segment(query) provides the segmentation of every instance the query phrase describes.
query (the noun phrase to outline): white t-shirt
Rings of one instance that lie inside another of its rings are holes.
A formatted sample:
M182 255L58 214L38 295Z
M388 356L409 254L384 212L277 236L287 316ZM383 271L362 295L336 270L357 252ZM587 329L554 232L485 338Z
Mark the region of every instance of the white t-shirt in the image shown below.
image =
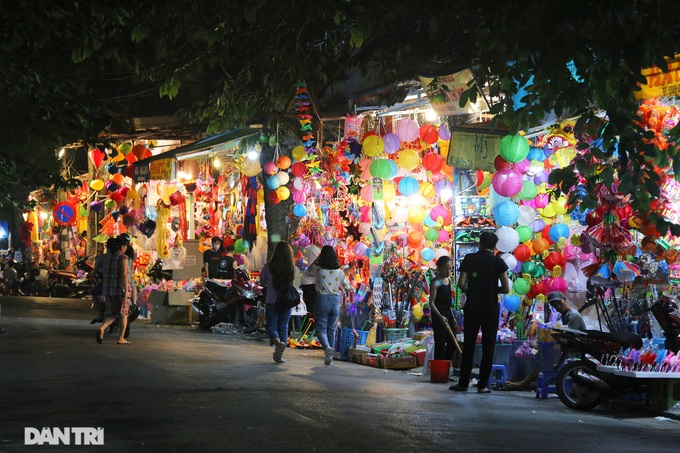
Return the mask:
M319 294L334 294L339 295L343 289L350 291L354 289L341 268L332 270L326 269L322 269L315 265L309 268L306 274L315 278L316 280L316 289Z

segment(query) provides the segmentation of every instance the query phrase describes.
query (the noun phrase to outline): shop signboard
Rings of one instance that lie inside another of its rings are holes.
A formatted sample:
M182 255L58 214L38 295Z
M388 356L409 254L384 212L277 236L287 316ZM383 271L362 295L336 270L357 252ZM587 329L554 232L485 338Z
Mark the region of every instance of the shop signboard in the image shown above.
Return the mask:
M470 69L465 70L449 75L434 77L419 77L422 86L428 95L428 99L434 111L440 116L447 116L488 111L489 109L485 101L482 96L478 96L477 101L473 104L469 102L462 108L459 104L462 93L469 88L468 84L473 80L473 75Z
M141 164L134 164L134 179L136 183L141 183L150 181L149 174L149 163L143 163Z
M464 132L454 131L451 135L447 164L456 168L489 171L495 171L494 166L494 160L498 154L500 147L501 135L470 132Z
M169 180L173 178L174 163L174 159L161 159L154 161L150 162L149 178L152 180Z
M643 69L641 72L648 82L644 85L638 84L640 91L634 92L635 98L641 100L654 98L671 97L680 95L680 58L676 58L667 60L668 66L668 71L664 72L659 68L655 66L651 68Z

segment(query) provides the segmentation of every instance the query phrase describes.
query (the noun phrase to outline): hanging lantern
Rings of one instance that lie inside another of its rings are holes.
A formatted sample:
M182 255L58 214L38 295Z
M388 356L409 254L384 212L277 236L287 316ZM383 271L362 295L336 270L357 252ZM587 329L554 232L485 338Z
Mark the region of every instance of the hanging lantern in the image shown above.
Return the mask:
M528 155L530 147L526 138L518 134L513 136L508 135L503 138L500 143L500 155L507 161L513 163L519 162L525 159Z

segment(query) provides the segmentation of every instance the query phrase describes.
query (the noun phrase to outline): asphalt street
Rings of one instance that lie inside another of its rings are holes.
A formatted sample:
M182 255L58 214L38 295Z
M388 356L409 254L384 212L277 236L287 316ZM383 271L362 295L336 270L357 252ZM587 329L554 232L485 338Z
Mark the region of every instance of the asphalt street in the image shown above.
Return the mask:
M269 342L258 337L216 334L185 326L161 326L140 322L133 323L129 346L116 344L115 337L107 336L102 345L96 344L88 300L27 298L1 298L0 326L7 330L0 338L0 452L66 451L167 452L268 452L329 451L358 452L384 450L395 452L434 451L498 452L635 451L677 452L680 447L680 422L646 412L644 402L607 403L590 412L569 411L555 396L539 401L529 392L451 393L447 384L433 384L416 372L382 370L345 362L324 366L320 350L287 350L285 364L274 364ZM25 428L46 428L104 428L104 446L25 445Z

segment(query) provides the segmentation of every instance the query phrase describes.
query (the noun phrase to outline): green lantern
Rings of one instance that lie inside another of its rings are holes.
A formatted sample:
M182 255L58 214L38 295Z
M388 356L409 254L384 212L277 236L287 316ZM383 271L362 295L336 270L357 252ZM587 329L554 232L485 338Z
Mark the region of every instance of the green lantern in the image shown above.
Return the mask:
M516 230L519 236L520 243L523 243L531 239L533 233L530 227L526 225L521 225L516 228Z
M518 134L513 136L505 136L500 143L500 155L507 161L513 163L519 162L527 158L530 148L529 142L521 135Z
M535 275L537 271L537 267L535 263L531 261L528 261L522 264L522 273L532 275L530 276L534 277L537 275Z
M370 172L373 177L379 177L383 179L388 179L391 177L392 173L391 165L387 159L377 159L372 162L370 166Z
M538 192L538 187L534 182L529 180L524 180L522 186L522 188L518 194L518 197L522 200L532 200L537 196Z
M436 241L438 238L438 231L434 229L430 228L425 233L425 238L430 241Z
M526 280L522 278L523 279L518 279L514 281L513 286L513 291L517 294L521 296L522 296L528 293L530 289L530 283Z

